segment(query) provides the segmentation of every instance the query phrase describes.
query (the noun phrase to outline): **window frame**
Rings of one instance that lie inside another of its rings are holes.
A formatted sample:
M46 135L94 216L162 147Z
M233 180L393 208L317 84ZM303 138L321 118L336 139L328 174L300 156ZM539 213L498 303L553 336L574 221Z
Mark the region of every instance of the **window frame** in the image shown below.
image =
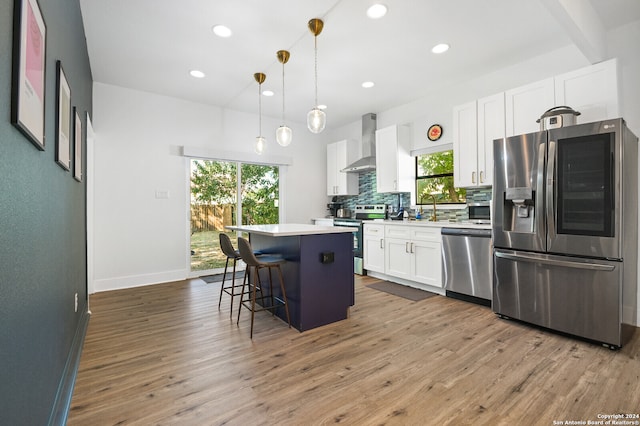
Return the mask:
M418 161L421 156L438 154L450 151L455 161L455 156L453 156L453 148L448 146L448 149L443 149L440 151L426 152L420 153L415 155L415 195L416 193L415 201L417 206L428 206L433 205L433 198L430 197L428 202L424 202L419 195L419 181L427 179L434 179L448 177L454 178L453 167L450 172L430 175L420 175L418 172L419 168ZM443 206L448 205L454 208L458 206L466 206L467 202L466 197L466 188L462 187L454 187L457 191L461 189L464 190L464 200L456 202L449 200L440 200L442 201L435 200L435 204L438 206Z

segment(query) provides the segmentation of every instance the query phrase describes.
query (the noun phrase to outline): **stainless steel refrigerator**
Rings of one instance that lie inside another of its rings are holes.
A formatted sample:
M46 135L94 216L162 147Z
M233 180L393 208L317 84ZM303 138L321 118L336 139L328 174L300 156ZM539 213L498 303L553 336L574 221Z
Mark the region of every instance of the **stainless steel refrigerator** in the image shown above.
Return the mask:
M613 348L621 347L630 337L637 322L637 296L638 152L638 138L628 130L623 118L571 126L511 137L494 141L493 223L494 255L494 274L492 308L497 314L602 343Z

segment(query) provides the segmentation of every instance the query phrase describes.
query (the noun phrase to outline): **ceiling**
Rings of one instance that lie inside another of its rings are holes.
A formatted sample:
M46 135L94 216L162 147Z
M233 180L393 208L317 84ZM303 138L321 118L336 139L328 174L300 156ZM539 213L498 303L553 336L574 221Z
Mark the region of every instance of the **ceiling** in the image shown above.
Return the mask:
M80 0L90 60L94 81L150 92L249 113L258 113L258 85L252 76L257 71L267 75L263 88L276 92L272 97L262 97L263 116L282 117L282 66L276 58L276 50L285 49L292 53L285 67L286 122L305 123L307 111L314 107L314 39L307 26L309 19L317 17L324 19L324 29L318 37L318 103L327 105L327 128L334 128L359 120L363 113L383 111L429 95L440 88L461 82L574 42L571 32L548 4L563 4L562 0L401 0L381 0L388 5L388 14L379 20L368 19L365 12L374 0ZM640 19L640 0L575 0L592 6L605 31ZM212 26L223 23L234 32L228 39L213 35ZM431 48L438 43L448 43L452 48L441 56L431 53ZM201 70L207 75L201 79L190 77L189 70ZM373 81L376 85L368 90L360 87L363 81Z

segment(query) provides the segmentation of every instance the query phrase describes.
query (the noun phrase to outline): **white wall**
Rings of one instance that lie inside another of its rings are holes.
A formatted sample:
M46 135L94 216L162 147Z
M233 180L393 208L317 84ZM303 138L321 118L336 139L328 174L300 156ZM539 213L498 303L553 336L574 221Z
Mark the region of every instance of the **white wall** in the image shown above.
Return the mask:
M257 116L118 87L96 83L94 87L94 117L95 143L93 192L95 197L94 220L94 290L99 291L184 279L189 274L188 255L188 197L187 192L188 160L181 155L181 146L251 153L257 132ZM326 203L325 190L326 184L325 145L305 128L293 127L295 140L287 149L275 144L275 129L280 123L263 118L263 133L270 142L266 155L288 156L292 158L292 165L284 167L282 179L285 221L308 223L311 217L325 214ZM169 198L156 198L156 191L168 191Z

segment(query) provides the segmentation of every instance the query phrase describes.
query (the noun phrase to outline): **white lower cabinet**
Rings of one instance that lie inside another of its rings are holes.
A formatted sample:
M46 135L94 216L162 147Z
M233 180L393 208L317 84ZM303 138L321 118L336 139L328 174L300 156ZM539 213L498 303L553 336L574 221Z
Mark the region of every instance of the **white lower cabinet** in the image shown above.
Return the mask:
M384 225L376 224L372 224L364 223L363 240L363 266L365 270L383 273L385 272L385 246Z
M385 225L385 273L392 276L436 287L442 287L441 264L441 242L440 229L436 228L416 226L403 226Z

